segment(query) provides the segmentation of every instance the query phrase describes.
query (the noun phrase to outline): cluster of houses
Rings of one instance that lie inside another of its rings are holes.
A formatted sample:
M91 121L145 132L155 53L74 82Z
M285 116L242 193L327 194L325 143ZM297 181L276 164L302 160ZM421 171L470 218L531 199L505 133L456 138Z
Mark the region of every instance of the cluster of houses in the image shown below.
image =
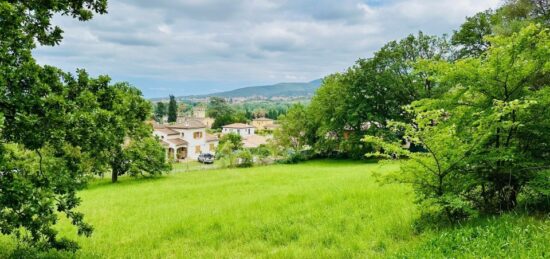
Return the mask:
M246 148L254 148L266 143L269 137L255 134L257 130L274 130L277 126L272 119L264 118L258 118L252 121L251 125L240 123L236 123L223 126L221 134L215 135L207 133L207 129L211 127L214 120L206 116L206 109L202 107L196 107L193 111L192 116L186 117L178 117L177 122L172 124L164 123L161 124L155 123L153 127L153 134L158 137L165 149L168 158L177 161L188 159L196 160L201 153L209 153L214 154L219 143L219 137L224 134L235 133L240 135L243 140L243 146Z

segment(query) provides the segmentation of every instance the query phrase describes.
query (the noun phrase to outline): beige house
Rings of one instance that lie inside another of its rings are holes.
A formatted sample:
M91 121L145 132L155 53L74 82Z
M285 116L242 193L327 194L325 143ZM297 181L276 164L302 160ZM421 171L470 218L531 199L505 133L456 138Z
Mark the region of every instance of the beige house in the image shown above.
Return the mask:
M206 116L206 108L202 106L198 106L193 108L192 115L190 116L178 116L177 120L175 121L178 123L182 123L189 120L193 120L198 121L205 125L206 128L210 129L214 123L214 119Z
M255 148L259 146L267 143L268 137L255 134L255 127L247 124L239 123L236 123L223 126L222 134L226 134L233 133L239 134L242 138L242 143L245 148Z
M275 124L275 121L271 119L263 117L261 118L257 118L253 120L251 124L257 129L260 130L270 130L270 131L274 130L280 126L277 124Z
M180 123L172 124L155 124L153 134L159 139L166 150L167 158L178 161L188 159L197 159L201 153L210 153L214 154L218 145L218 137L206 133L206 126L198 120L188 119Z
M274 120L268 118L262 117L261 118L257 118L253 120L251 124L257 129L260 130L264 130L265 128L265 126L274 124Z

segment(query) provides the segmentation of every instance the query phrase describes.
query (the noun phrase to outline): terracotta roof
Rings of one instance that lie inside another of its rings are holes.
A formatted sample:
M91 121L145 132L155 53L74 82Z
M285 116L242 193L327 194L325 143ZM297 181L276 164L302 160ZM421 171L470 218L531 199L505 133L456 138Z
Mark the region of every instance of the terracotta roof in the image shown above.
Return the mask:
M189 120L184 121L186 122L176 124L168 125L167 126L168 128L177 129L194 129L205 128L206 126L201 122L197 120L191 119Z
M166 147L170 145L171 144L167 142L163 140L162 139L161 144L162 146L166 146Z
M235 123L231 124L223 126L223 128L227 128L242 129L253 128L255 127L246 124L240 123Z
M217 136L216 135L206 134L206 142L210 142L217 141L219 140Z
M156 128L153 130L169 135L179 135L179 132L173 130L168 128Z
M164 140L167 142L177 146L186 145L188 144L188 142L182 139L178 138L174 139L170 139Z
M242 141L245 148L254 148L267 143L267 138L263 136L259 135L252 135L243 139Z

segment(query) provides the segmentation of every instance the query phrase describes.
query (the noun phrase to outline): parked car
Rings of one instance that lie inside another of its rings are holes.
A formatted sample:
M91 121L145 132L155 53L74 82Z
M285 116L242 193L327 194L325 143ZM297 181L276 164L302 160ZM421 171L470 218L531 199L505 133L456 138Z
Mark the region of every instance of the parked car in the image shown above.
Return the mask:
M200 163L209 164L210 164L214 163L214 159L215 159L214 155L213 155L209 153L204 153L199 155L198 160Z

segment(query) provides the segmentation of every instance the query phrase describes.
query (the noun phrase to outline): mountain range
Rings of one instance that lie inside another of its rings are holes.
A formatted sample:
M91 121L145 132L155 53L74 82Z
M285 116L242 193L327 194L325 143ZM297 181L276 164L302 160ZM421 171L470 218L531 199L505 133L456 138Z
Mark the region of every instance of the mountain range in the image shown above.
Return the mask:
M240 88L233 90L208 94L202 95L196 95L179 97L177 98L189 99L193 98L220 97L228 98L243 97L247 98L256 97L264 97L268 98L275 97L303 97L312 96L322 83L322 78L308 82L279 83L278 84L258 86L253 86Z

